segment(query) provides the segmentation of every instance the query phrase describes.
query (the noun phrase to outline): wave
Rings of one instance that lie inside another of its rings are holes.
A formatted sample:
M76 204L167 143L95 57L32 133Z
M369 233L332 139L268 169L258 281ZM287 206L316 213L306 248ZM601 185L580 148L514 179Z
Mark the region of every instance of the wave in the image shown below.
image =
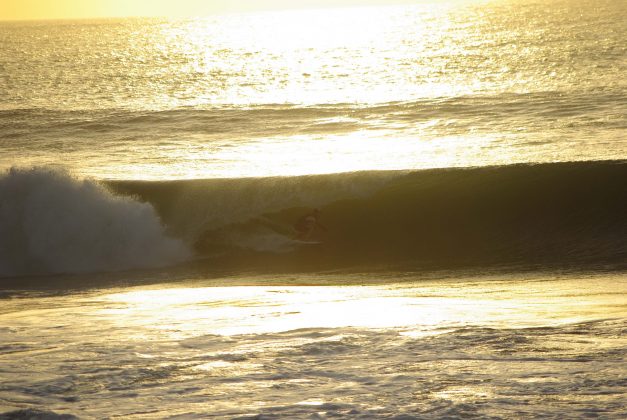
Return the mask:
M172 264L187 258L192 254L182 241L167 236L153 207L126 197L115 196L100 184L89 180L79 180L62 171L42 168L29 169L11 169L0 176L0 276L11 276L125 270L134 268L155 267Z
M535 164L459 169L437 169L408 172L368 172L300 177L152 182L112 182L108 184L112 190L152 204L168 227L169 233L183 239L214 266L261 267L284 270L381 267L444 267L483 266L499 264L554 265L573 267L624 267L627 260L627 225L624 214L627 207L627 161L604 161L567 163ZM308 243L294 240L293 222L313 207L322 209L322 221L329 230L315 232Z
M14 109L0 110L0 139L29 138L35 132L52 139L73 134L81 138L105 135L138 135L156 138L169 135L201 134L221 139L225 137L246 139L279 135L307 135L351 132L361 128L375 129L388 127L412 129L416 123L435 120L445 122L447 132L452 135L457 131L466 133L469 128L493 131L498 126L509 129L513 124L526 127L530 131L547 128L549 123L559 117L561 126L602 127L609 129L624 129L627 125L625 117L627 98L623 91L604 90L579 92L540 92L524 94L505 93L498 95L481 95L434 98L376 104L339 103L312 105L286 104L262 104L246 106L182 107L160 111L148 110L99 109L95 110ZM259 121L271 121L271 124L260 124Z
M503 266L593 268L626 269L627 256L627 225L624 214L627 207L627 161L604 161L402 171L363 172L293 177L164 181L112 181L101 183L90 180L80 180L63 171L42 168L9 170L0 176L0 276L10 276L113 271L137 268L162 267L186 262L195 268L288 271L344 269L352 270L445 269ZM314 207L322 210L321 220L327 230L317 230L305 241L295 239L294 222Z

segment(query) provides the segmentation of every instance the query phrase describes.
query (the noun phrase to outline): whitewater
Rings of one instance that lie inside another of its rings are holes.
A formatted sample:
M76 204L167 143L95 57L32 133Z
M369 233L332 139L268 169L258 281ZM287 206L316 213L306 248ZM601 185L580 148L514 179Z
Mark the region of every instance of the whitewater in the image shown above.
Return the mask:
M625 417L625 301L627 286L624 276L578 273L475 276L468 278L460 275L411 278L407 275L376 275L379 285L371 285L373 275L307 275L237 276L178 278L174 273L162 272L151 276L178 280L155 287L122 285L128 276L118 276L119 285L67 292L16 293L4 300L0 314L1 359L0 407L23 419L41 410L52 418L63 413L86 418L429 418L621 418Z
M141 18L0 23L0 419L183 418L289 419L336 418L626 418L627 370L627 182L627 8L622 0L497 1L435 2L396 6L275 11L181 19ZM319 209L323 226L305 240L297 239L294 223L313 209Z

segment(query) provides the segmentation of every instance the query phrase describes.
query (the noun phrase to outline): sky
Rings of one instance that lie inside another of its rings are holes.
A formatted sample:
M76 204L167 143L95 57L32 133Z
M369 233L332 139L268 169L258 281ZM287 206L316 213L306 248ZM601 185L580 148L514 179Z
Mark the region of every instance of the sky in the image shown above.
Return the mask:
M246 0L0 0L0 20L61 19L105 17L146 16L165 16L169 17L198 16L224 12L302 8L321 8L326 7L405 3L415 3L416 0Z

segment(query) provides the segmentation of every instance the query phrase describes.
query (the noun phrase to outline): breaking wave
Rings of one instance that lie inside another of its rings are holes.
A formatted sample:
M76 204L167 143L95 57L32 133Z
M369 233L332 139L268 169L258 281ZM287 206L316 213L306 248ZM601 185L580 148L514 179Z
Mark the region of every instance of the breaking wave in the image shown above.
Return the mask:
M364 172L296 177L194 180L157 182L137 181L112 181L105 183L77 179L65 172L48 169L13 169L0 176L0 276L110 271L168 266L194 258L192 263L212 268L253 269L289 271L333 269L400 269L484 267L499 265L523 265L535 268L555 266L624 269L627 258L627 226L624 211L627 206L627 161L603 161L415 171ZM320 208L326 231L317 231L306 241L294 240L293 222L313 208Z
M79 180L62 171L40 168L30 169L11 169L0 176L0 276L108 271L160 266L179 262L189 257L190 252L181 241L167 236L157 214L152 206L126 197L115 196L100 184L89 180Z
M606 161L504 166L462 169L438 169L409 172L367 172L298 177L157 182L117 182L109 185L118 193L132 195L153 204L172 232L196 248L197 252L211 259L211 264L227 264L239 267L251 265L288 270L375 266L450 267L507 264L584 266L593 267L624 265L627 260L627 225L624 214L627 203L627 161ZM293 222L313 207L320 207L328 232L316 232L307 244L293 240Z

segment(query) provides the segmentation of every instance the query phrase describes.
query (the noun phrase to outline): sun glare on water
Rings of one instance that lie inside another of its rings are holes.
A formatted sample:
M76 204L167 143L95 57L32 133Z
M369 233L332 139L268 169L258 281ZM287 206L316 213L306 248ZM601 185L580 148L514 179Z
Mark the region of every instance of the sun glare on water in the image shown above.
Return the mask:
M541 325L550 317L558 324L586 320L587 312L594 313L604 304L611 305L617 298L610 294L603 297L603 303L583 297L573 306L573 299L563 299L560 283L539 283L531 290L528 286L493 282L463 283L454 287L437 284L370 286L253 286L173 288L130 291L103 296L103 300L109 304L99 312L114 321L150 337L164 335L170 338L180 339L201 334L233 335L271 333L309 328L355 328L396 329L404 335L417 336L446 332L448 328L480 324L484 325L526 327ZM502 295L501 300L485 297L496 291ZM582 289L582 296L590 291ZM463 288L464 296L458 294Z
M204 92L201 84L184 105L216 104L221 103L246 105L286 103L304 105L338 103L383 103L418 97L440 97L472 92L477 87L465 80L444 80L431 73L433 69L420 63L435 54L444 56L461 51L455 41L455 33L450 33L452 5L422 4L408 9L397 7L380 7L278 11L222 17L200 18L165 25L160 35L159 48L166 54L179 56L186 61L186 69L197 77L230 75L235 77L224 82L237 88L216 92ZM181 105L179 100L166 105ZM425 79L420 83L416 84L416 79Z
M251 112L260 107L279 107L289 116L286 106L302 109L328 104L353 105L358 113L361 107L422 98L436 98L470 93L478 88L475 81L444 77L432 66L433 56L454 54L457 47L453 34L446 31L450 6L428 4L408 9L389 7L279 11L195 19L163 25L156 42L163 55L180 61L179 70L198 81L185 95L165 96L156 106L163 109L186 107L210 109L228 104ZM478 157L493 140L482 136L464 136L463 141L452 136L431 137L428 133L438 129L437 119L398 128L376 116L361 115L356 118L349 114L341 118L288 122L295 126L284 134L258 135L252 138L245 132L220 138L220 134L178 139L176 148L148 148L143 163L122 168L117 161L114 168L102 167L105 172L116 172L127 177L149 179L304 175L377 169L381 170L429 167L460 166ZM280 124L269 117L260 117L256 126L260 131L267 124ZM216 80L223 81L217 90Z
M434 1L409 4L257 11L244 8L245 13L208 14L201 17L141 18L44 24L47 38L27 37L20 31L9 31L3 65L15 86L2 106L9 110L44 109L55 122L45 130L38 128L39 114L9 125L9 136L21 136L34 129L29 142L7 142L1 151L8 157L0 165L3 170L16 163L22 166L58 164L59 140L64 142L63 164L77 174L104 179L164 179L287 176L371 170L411 170L428 168L612 159L625 155L621 128L625 113L622 99L623 77L620 15L612 21L612 3L598 9L582 1L591 22L610 21L607 33L589 32L578 20L581 14L577 7L544 7L535 1L523 6L511 1Z
M277 11L172 21L161 26L153 42L164 57L177 64L177 71L194 80L183 94L163 96L153 107L166 110L191 107L207 110L228 106L257 117L252 125L237 126L237 117L227 123L233 125L228 134L207 132L189 137L177 133L176 147L146 148L146 159L136 166L110 168L103 171L122 173L121 177L152 179L175 178L286 176L369 170L388 170L505 164L552 159L554 153L541 146L532 149L518 148L516 144L527 142L526 137L492 127L489 132L460 121L462 114L447 118L446 99L490 94L504 90L523 93L548 87L536 85L519 74L503 75L511 71L511 60L525 60L525 53L498 57L503 63L482 60L483 49L509 42L510 33L482 33L493 28L488 19L483 20L480 8L447 2L403 6ZM485 73L462 71L470 64L486 68ZM324 117L327 112L336 112L332 118ZM480 107L481 99L472 104Z

